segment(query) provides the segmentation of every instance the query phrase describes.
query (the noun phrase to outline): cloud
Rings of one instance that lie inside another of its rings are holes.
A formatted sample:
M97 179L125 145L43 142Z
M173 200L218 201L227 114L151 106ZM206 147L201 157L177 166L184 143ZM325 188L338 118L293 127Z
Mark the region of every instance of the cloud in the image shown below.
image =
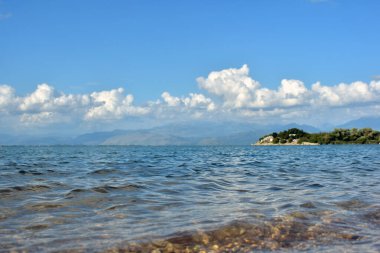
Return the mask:
M54 88L46 84L40 84L35 91L23 99L20 105L20 109L23 111L27 111L34 110L38 108L45 109L42 107L48 107L51 103L53 99L54 95Z
M233 69L233 68L220 71L215 71L210 73L207 78L201 77L197 78L197 81L200 87L210 93L222 99L224 107L232 109L241 108L261 108L277 106L295 106L303 103L309 93L302 82L297 80L289 80L285 79L281 81L281 84L278 90L272 90L265 88L260 88L260 83L252 79L249 75L249 69L247 65L243 65L240 69Z
M206 97L202 94L192 93L189 94L189 96L181 98L171 96L169 92L163 92L161 96L165 103L170 107L180 107L190 109L205 109L208 111L212 111L216 109L216 105L214 103L211 99Z
M281 104L285 106L293 106L303 104L305 103L307 96L308 98L309 93L305 86L303 82L298 80L289 80L285 79L281 81L281 85L277 93L276 94L277 99L279 100L279 104Z
M364 104L373 102L377 102L380 97L380 81L373 81L369 84L359 81L348 84L342 83L335 86L323 86L318 82L312 85L312 90L314 93L314 98L311 103L318 105L331 106L339 106L359 104Z
M12 114L19 117L21 123L29 124L42 123L47 123L65 121L69 118L76 120L92 121L97 120L111 120L118 119L129 116L135 116L147 114L150 108L141 107L133 105L133 97L130 93L126 95L123 88L114 89L107 91L94 92L90 94L66 94L55 91L54 87L44 84L39 84L34 92L22 97L15 96L15 91L10 85L0 85L0 113L7 114Z
M218 96L222 98L224 102L223 106L225 107L238 108L247 106L253 100L253 96L255 91L260 85L258 82L249 77L249 69L247 65L243 65L240 69L234 69L232 68L220 71L215 71L210 73L207 78L199 77L197 81L200 87L205 90L214 95Z
M161 94L162 102L160 99L154 103L150 103L151 108L152 112L152 116L161 119L173 119L184 120L204 118L212 118L217 108L216 104L212 100L212 99L207 97L203 94L195 93L190 93L186 96L182 97L177 97L173 96L168 92L166 91Z
M169 92L163 92L161 96L165 103L167 103L167 105L173 107L177 106L181 103L181 99L180 98L171 96Z
M15 92L13 88L7 85L0 85L0 112L6 110L8 106L12 104L14 100Z
M148 101L141 105L136 105L132 94L126 93L124 88L119 88L82 94L66 94L57 90L48 84L39 84L34 91L23 96L17 96L14 88L9 85L0 85L0 117L6 118L13 122L17 121L21 124L28 126L39 126L60 123L74 125L89 124L98 125L133 121L137 119L154 121L175 120L209 119L218 120L245 120L262 122L269 121L283 121L294 122L298 120L309 121L313 119L320 121L347 120L354 115L371 116L380 108L380 80L375 80L368 83L360 81L349 83L342 83L335 85L324 85L317 81L308 88L301 80L291 79L283 79L276 88L272 89L265 87L251 77L249 67L245 64L239 68L231 68L212 72L205 77L200 77L196 79L201 91L197 93L190 93L184 96L174 96L168 91L164 91L156 101Z
M19 103L18 109L22 112L27 113L54 112L73 112L79 109L79 110L84 109L91 104L90 96L86 94L82 95L75 95L71 94L67 95L63 93L56 92L54 87L50 86L47 84L40 84L35 91L28 95L24 97L18 97L14 100Z
M32 125L38 123L50 123L54 122L54 113L50 112L42 112L38 113L30 114L26 113L22 114L20 118L20 121L27 124L28 125Z
M130 115L135 116L147 114L150 110L147 108L133 106L133 95L129 94L124 96L124 88L119 88L108 91L94 92L90 95L91 99L93 105L89 109L85 115L85 119L89 120L100 119L119 119L125 116L129 116Z
M243 65L240 69L229 69L211 72L207 78L199 77L197 80L201 88L221 99L224 107L232 109L237 109L241 108L248 109L284 108L298 106L348 106L358 104L366 104L376 102L380 99L380 81L373 81L369 84L359 81L348 84L342 83L335 86L325 86L318 82L312 85L311 89L306 88L303 82L299 80L289 79L283 79L276 90L266 88L262 88L259 82L252 79L249 75L249 69L247 65Z

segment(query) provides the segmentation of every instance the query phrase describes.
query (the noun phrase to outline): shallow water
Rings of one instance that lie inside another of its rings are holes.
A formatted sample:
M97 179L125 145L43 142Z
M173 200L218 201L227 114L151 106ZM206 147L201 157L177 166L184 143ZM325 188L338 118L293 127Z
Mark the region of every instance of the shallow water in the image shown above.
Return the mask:
M341 145L343 146L241 147L134 147L112 146L0 146L0 252L152 252L212 252L288 251L318 251L380 252L380 145Z

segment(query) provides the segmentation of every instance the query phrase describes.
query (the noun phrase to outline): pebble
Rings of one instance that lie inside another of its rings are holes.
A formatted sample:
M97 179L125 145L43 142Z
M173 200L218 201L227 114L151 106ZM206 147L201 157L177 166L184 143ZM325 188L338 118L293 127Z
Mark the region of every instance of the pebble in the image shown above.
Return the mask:
M202 240L201 238L202 243L206 245L209 244L209 236L205 234L202 234L202 238L201 236Z
M174 252L174 248L173 244L169 242L169 244L168 242L165 248L165 252L171 252L169 253Z

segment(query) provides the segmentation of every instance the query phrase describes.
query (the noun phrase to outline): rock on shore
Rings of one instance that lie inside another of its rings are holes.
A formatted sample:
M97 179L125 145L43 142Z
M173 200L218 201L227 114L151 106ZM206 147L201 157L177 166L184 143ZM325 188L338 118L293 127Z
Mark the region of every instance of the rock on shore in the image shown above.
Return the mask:
M275 138L272 136L267 136L262 139L251 145L265 145L270 146L268 145L282 146L286 146L305 145L309 146L320 145L319 143L305 142L303 142L299 143L299 139L294 139L290 142L280 143L281 142L274 143Z

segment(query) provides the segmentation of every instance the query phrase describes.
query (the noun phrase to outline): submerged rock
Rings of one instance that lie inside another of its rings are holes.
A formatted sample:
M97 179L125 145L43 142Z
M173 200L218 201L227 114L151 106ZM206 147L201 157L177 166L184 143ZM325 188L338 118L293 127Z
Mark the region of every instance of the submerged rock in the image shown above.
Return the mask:
M214 252L251 252L257 250L306 249L320 245L331 243L337 240L347 240L352 241L359 240L363 237L353 233L343 232L337 227L321 223L313 223L308 218L310 214L295 212L285 216L280 217L258 224L252 224L245 222L235 222L230 224L213 230L191 233L172 237L165 240L156 241L149 243L143 243L121 247L119 252L147 252L178 253L185 252L189 253ZM105 251L108 253L113 251Z

